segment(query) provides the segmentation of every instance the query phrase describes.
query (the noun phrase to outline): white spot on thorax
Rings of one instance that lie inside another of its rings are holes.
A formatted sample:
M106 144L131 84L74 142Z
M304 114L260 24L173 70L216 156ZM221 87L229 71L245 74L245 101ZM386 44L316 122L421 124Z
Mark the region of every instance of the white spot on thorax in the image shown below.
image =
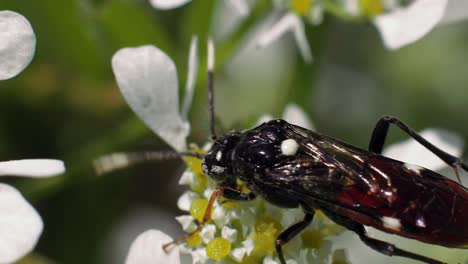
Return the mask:
M395 230L400 230L401 226L401 222L399 219L391 217L383 216L381 219L384 226L384 227Z
M292 156L296 154L299 147L299 144L293 139L287 139L281 142L281 150L282 154L288 156Z
M222 157L222 153L223 152L219 151L216 153L216 157L215 157L217 161L220 161Z

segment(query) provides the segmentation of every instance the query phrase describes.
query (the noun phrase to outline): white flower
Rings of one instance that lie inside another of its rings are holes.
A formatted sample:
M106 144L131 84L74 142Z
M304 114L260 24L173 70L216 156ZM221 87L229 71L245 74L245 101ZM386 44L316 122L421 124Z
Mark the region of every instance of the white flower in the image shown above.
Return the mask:
M34 248L43 229L43 223L41 218L37 212L24 198L15 188L9 185L0 183L0 263L11 263L16 261L28 253ZM64 173L65 169L62 161L57 160L39 159L34 159L30 160L20 160L0 162L0 175L13 175L36 178L53 176Z
M415 0L407 6L399 6L398 1L390 0L343 0L337 2L335 10L336 15L352 17L366 16L371 17L381 36L386 48L391 49L397 49L421 39L439 24L445 24L462 20L468 18L468 4L466 1L452 0ZM304 20L308 20L314 25L322 23L323 12L332 11L329 7L328 10L321 1L302 0L294 1L289 11L284 14L271 28L263 32L259 37L257 42L259 47L264 47L269 45L274 42L288 32L292 32L296 43L304 60L307 62L312 62L312 55L310 47L306 37ZM284 9L288 6L285 1L277 0L276 3L277 9ZM336 10L340 10L341 13L337 13ZM301 20L301 16L305 18Z
M197 53L197 38L193 36L191 44L191 54L189 57L189 68L186 89L186 96L184 104L184 113L179 108L178 86L177 71L174 62L163 52L159 49L150 45L132 48L124 48L118 51L112 58L112 67L118 83L121 92L127 102L132 109L145 123L149 127L176 150L181 151L186 149L186 139L190 130L190 126L186 119L186 113L190 107L192 99L198 62Z
M406 7L396 9L389 13L376 16L373 21L380 33L386 47L390 49L397 49L414 42L425 36L427 34L439 24L457 21L468 17L468 4L466 1L452 0L416 0Z
M43 223L41 218L37 212L24 198L15 188L9 185L0 183L0 263L10 263L15 262L28 253L34 248L43 230ZM0 80L10 79L20 73L32 60L35 50L36 40L34 32L28 20L20 14L10 11L0 11ZM25 159L0 162L0 176L7 175L36 178L55 176L63 173L65 169L63 162L59 160L45 159Z
M300 221L303 215L299 209L294 211L274 207L259 198L253 201L244 203L224 201L216 201L213 205L212 221L205 225L200 232L186 241L193 249L183 245L171 247L178 253L175 261L179 261L179 250L191 254L194 263L211 263L219 257L218 253L228 260L238 261L256 250L262 252L260 258L264 261L277 261L273 243L280 231L286 229L286 225ZM149 104L155 101L162 103L168 102L178 102L176 69L171 60L161 51L154 47L146 46L142 48L123 49L114 56L113 65L117 80L124 96L136 113L158 134L169 144L178 150L185 150L188 130L168 130L167 127L176 127L183 123L188 127L188 121L179 113L178 105L171 105L169 110L157 108L163 113L155 112L155 108ZM201 221L210 195L216 186L215 182L210 180L200 170L200 160L193 158L193 163L187 162L189 172L184 173L180 183L190 185L191 190L185 193L178 202L180 208L191 213L177 218L184 230L194 230L196 220ZM309 237L319 237L318 243L299 237L290 242L284 257L292 263L300 259L329 261L335 249L328 237L343 231L321 214L317 213L313 223L304 233ZM171 263L161 249L163 243L173 241L167 237L153 242L154 248L149 243L138 243L138 238L130 251L127 262L135 256L141 256L140 263L155 262ZM289 104L283 116L289 122L311 129L312 125L301 109ZM457 151L447 150L453 153L458 153L461 144L454 140ZM144 254L144 250L156 250L156 252ZM216 252L218 245L228 245ZM164 119L163 115L169 115L176 118ZM163 121L170 122L168 126L158 123ZM431 130L441 138L447 137ZM283 217L286 213L296 217ZM132 250L140 253L132 255ZM143 106L136 105L145 102ZM213 243L215 251L213 256ZM423 136L428 136L424 131Z
M138 236L134 241L131 246L125 262L127 264L153 264L158 263L173 264L177 264L181 263L179 253L179 249L176 247L172 248L167 254L162 248L164 244L172 241L173 239L164 233L158 230L147 230Z
M412 138L406 140L399 143L396 143L384 148L383 155L408 163L418 165L435 171L439 171L447 167L447 164ZM418 133L421 136L439 148L452 155L458 157L460 157L463 151L464 143L461 137L451 132L441 129L431 128L427 128Z
M35 51L36 39L34 32L28 20L20 14L10 11L0 11L0 80L4 80L12 78L24 70L27 65L31 62Z
M296 13L292 12L288 12L281 18L268 30L264 32L260 35L258 39L257 44L260 48L267 46L279 39L283 35L288 32L292 32L296 43L300 51L303 58L306 62L312 62L312 53L305 33L304 24L301 19Z
M190 126L187 120L187 116L191 105L198 67L198 55L197 38L193 37L190 46L188 64L189 65L183 109L179 110L178 82L176 68L173 61L163 52L154 46L145 46L121 49L112 57L112 67L122 94L129 105L133 110L145 123L149 127L165 141L175 149L179 151L186 150L187 146L186 139L190 130ZM148 230L140 235L133 243L126 260L126 264L139 263L180 263L179 247L175 246L171 248L168 255L163 251L162 245L174 240L158 230ZM179 200L178 204L181 209L188 211L192 200L199 195L193 192L186 192ZM192 216L187 215L176 218L187 231L196 228ZM181 180L180 184L189 184L194 182L193 173L187 172Z

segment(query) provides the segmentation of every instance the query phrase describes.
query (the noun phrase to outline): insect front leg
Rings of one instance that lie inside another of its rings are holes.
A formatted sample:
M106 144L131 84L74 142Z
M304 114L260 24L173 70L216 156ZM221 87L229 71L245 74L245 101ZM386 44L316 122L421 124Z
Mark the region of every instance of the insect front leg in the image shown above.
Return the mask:
M230 200L243 201L250 201L255 199L257 195L256 194L252 192L246 193L244 193L238 190L228 187L223 187L223 191L222 196L223 197Z
M202 220L199 224L197 228L193 231L187 234L185 234L177 238L171 242L167 243L163 245L163 250L167 252L169 248L173 245L185 240L201 231L203 227L207 222L211 220L211 215L213 208L215 202L218 197L223 195L224 188L222 187L218 187L212 194L210 197L209 201Z
M468 165L463 163L459 158L449 154L431 143L422 137L409 127L401 121L394 117L390 116L383 116L377 123L373 131L368 150L377 154L381 154L384 146L390 124L394 124L401 129L418 142L454 169L458 179L460 183L460 180L457 169L459 167L468 172Z
M300 222L296 223L280 233L280 234L274 242L277 253L280 260L281 264L286 264L282 251L282 246L288 242L297 235L303 230L312 222L315 212L313 211L309 212L308 210L305 215L304 219Z

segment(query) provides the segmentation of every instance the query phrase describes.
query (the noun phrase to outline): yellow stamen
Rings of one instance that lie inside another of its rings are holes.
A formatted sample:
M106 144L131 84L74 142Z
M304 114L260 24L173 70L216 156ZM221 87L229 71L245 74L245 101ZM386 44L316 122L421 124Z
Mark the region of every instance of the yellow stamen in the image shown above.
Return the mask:
M302 16L304 16L308 15L310 10L311 10L313 2L313 0L292 0L292 9L298 14Z
M362 13L367 16L375 16L380 14L383 13L383 6L381 0L359 0L359 3L361 10Z
M196 233L188 237L187 240L187 244L192 247L197 247L201 245L202 243L202 239L199 233Z

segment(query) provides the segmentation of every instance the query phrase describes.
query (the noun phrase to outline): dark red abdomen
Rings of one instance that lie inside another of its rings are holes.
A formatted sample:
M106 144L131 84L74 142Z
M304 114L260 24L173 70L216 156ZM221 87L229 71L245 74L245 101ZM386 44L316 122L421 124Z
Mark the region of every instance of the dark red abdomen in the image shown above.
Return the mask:
M367 167L368 177L373 178L372 182L377 184L375 188L367 189L356 186L351 186L338 195L338 202L343 205L343 214L363 224L371 226L384 231L419 240L428 243L451 247L457 247L464 248L468 247L468 190L459 184L432 171L416 166L406 164L379 156L369 157Z

